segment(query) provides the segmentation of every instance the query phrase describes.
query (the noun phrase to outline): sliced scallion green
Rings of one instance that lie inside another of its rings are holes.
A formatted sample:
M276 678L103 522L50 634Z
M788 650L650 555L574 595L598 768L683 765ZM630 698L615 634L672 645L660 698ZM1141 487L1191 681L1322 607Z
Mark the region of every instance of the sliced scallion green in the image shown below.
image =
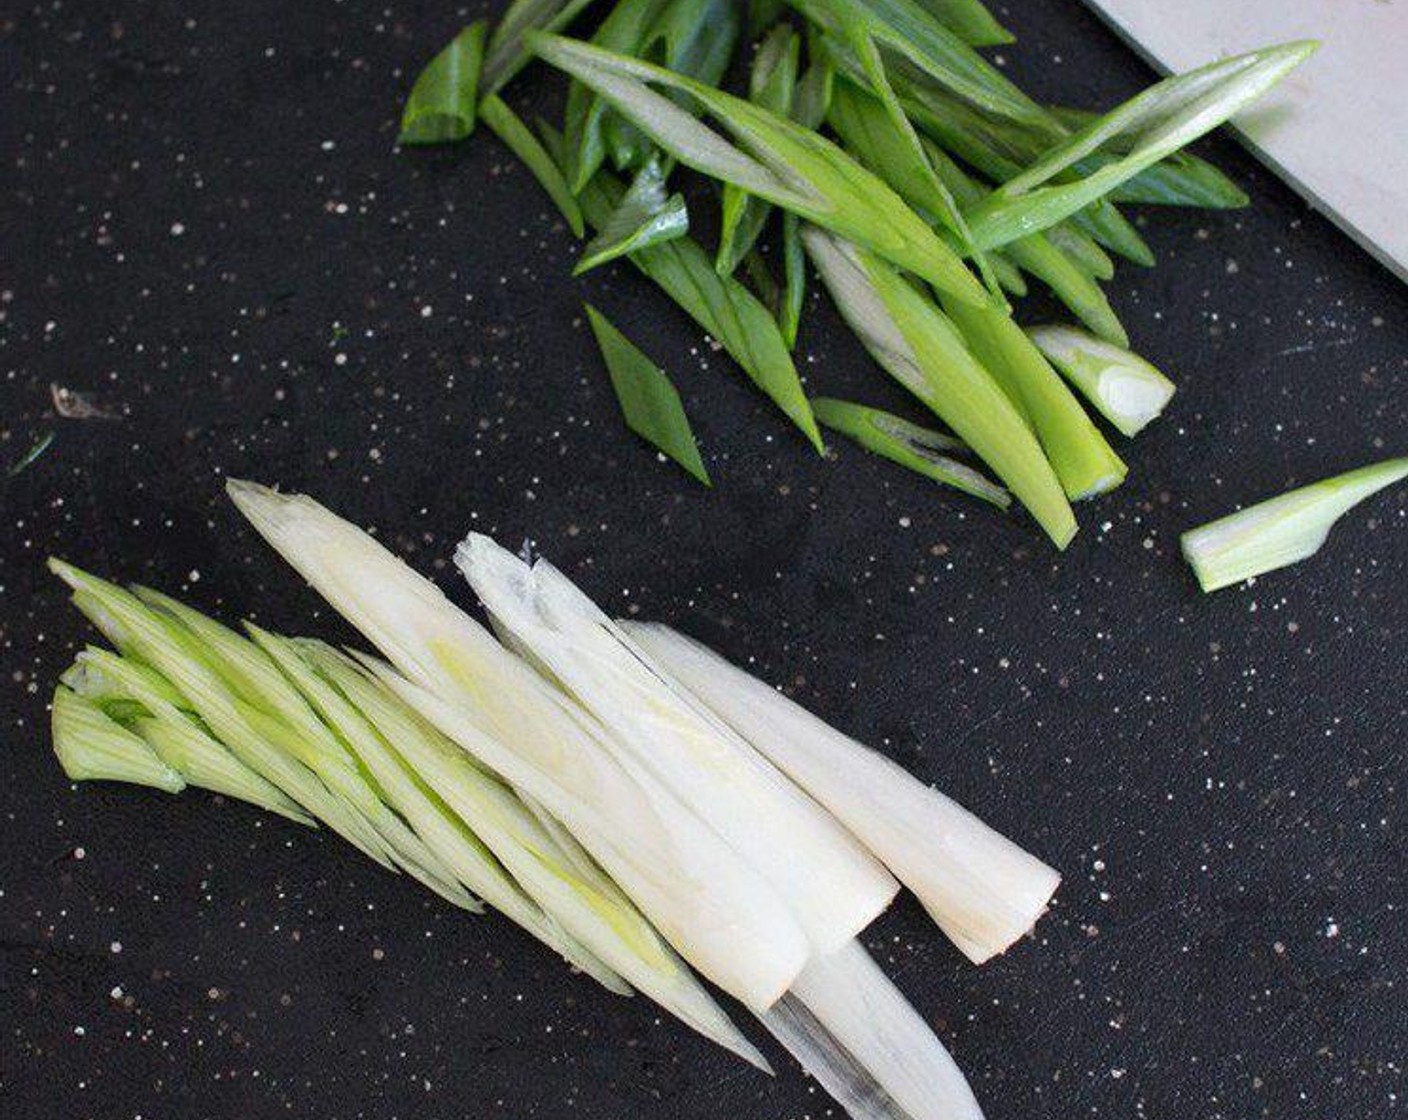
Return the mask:
M564 31L594 0L512 0L489 38L480 79L481 91L484 96L499 92L533 57L524 44L524 36L531 30Z
M1358 503L1408 476L1408 456L1382 461L1287 492L1181 534L1182 553L1194 570L1203 591L1208 593L1295 563L1313 555L1320 549L1337 520Z
M475 123L477 90L484 48L486 22L480 20L463 29L446 47L429 62L416 79L403 111L398 139L398 143L414 145L437 144L462 140L472 133Z
M687 235L631 253L627 258L656 284L728 352L754 383L796 424L819 453L823 444L789 350L770 311L737 278L718 276L704 248ZM599 227L613 210L625 188L605 172L598 173L579 196L584 214L589 224ZM545 126L541 130L548 150L561 150L562 139Z
M682 194L668 194L666 187L666 171L658 159L651 159L639 170L627 191L595 236L586 246L573 271L576 276L618 257L685 235L689 227L688 211Z
M861 244L963 300L983 305L989 298L958 256L883 182L817 133L750 103L641 61L558 36L536 34L528 40L539 56L588 85L680 161L712 177L729 182ZM742 147L735 146L652 88L652 84L689 95L733 134Z
M1076 386L1091 404L1124 435L1132 437L1160 415L1175 392L1175 385L1149 362L1125 348L1071 327L1043 326L1030 329L1028 335L1049 361Z
M520 118L496 95L490 95L481 102L479 112L484 124L523 162L553 202L576 237L584 237L585 227L579 204L567 184L559 167Z
M949 300L944 305L974 356L988 369L1018 405L1030 423L1065 492L1071 500L1086 499L1111 490L1122 482L1128 470L1068 387L1012 317L989 309L972 308Z
M832 398L813 398L813 411L823 425L850 437L867 449L942 484L948 485L1004 509L1010 505L1010 495L973 468L952 456L967 449L961 442L878 409Z
M678 393L664 372L636 347L589 303L586 312L608 370L615 393L629 427L707 486L711 484Z
M979 361L950 319L893 268L864 250L813 227L803 231L804 244L843 316L878 363L930 408L988 465L1027 508L1059 548L1064 548L1076 533L1076 521L1058 478L1022 413ZM1012 322L997 311L953 304Z
M1064 219L1218 125L1273 86L1315 51L1317 43L1297 41L1242 54L1162 81L1086 126L1006 182L968 214L978 243L991 248ZM1084 157L1113 142L1133 139L1129 152L1072 182L1046 184Z

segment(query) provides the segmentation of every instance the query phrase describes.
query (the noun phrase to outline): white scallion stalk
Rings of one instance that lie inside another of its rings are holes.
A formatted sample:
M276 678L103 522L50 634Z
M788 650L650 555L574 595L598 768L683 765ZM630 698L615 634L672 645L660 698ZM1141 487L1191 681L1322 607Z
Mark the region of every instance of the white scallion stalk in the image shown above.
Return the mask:
M610 879L575 850L565 851L559 839L498 779L478 766L467 752L440 734L355 663L318 643L301 643L304 654L375 726L399 759L481 838L520 888L568 935L597 961L614 962L619 971L638 981L649 996L659 990L680 1004L708 1001L689 974ZM624 994L630 991L619 978L614 988ZM592 973L612 987L600 974L600 966Z
M852 941L833 953L813 959L794 984L790 993L900 1111L912 1120L982 1120L982 1111L967 1081L940 1040L878 966L858 941Z
M714 712L843 822L916 896L957 947L978 964L1003 951L1034 926L1060 882L1057 872L879 753L842 734L805 709L703 645L661 624L623 623L633 640Z
M1073 327L1052 325L1028 329L1027 334L1042 353L1087 399L1099 412L1125 436L1133 437L1162 413L1175 392L1175 385L1155 367L1137 354Z
M546 560L530 566L481 534L473 534L457 548L455 561L499 627L551 678L606 727L623 758L643 767L703 817L738 854L757 868L779 893L805 930L814 954L840 949L885 909L899 887L895 880L836 820L721 721L662 673L594 603Z
M282 495L251 483L231 482L228 489L241 510L272 545L394 664L399 673L381 679L437 729L563 822L684 958L731 994L760 1011L775 1002L804 965L808 951L805 935L780 898L752 867L727 848L699 818L640 767L623 766L602 741L602 730L424 579L366 534L305 496ZM747 1043L735 1030L725 1035L696 1004L669 1003L657 996L668 1009L728 1047L746 1055ZM629 978L643 991L648 988L633 974Z
M54 750L66 774L74 780L110 780L144 785L174 793L182 791L186 783L179 773L164 762L143 739L112 719L95 703L60 685L53 696L51 728Z
M1398 457L1364 467L1284 493L1184 533L1181 538L1182 553L1193 568L1203 592L1210 592L1301 561L1320 550L1336 520L1358 503L1408 475L1408 457Z

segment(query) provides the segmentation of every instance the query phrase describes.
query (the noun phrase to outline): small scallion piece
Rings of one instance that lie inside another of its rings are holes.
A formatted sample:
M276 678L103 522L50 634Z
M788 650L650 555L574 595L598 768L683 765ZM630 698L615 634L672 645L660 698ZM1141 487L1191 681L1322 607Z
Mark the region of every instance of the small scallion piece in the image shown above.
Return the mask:
M600 312L588 304L585 311L607 367L615 393L629 427L707 486L711 484L678 393L666 374L614 327Z
M666 189L667 172L659 159L651 158L637 173L632 183L606 221L586 247L573 270L574 275L578 275L618 257L685 235L690 227L685 199L678 192L671 194Z
M868 450L938 482L955 488L1005 509L1010 505L1010 495L979 472L953 456L967 451L961 441L915 424L882 410L832 398L813 398L812 405L818 420L825 426L846 435Z
M946 423L983 460L1026 507L1059 548L1066 548L1078 528L1062 486L1022 412L970 349L956 324L905 278L878 257L812 226L802 233L808 253L841 312L876 361ZM964 305L955 300L952 304L1011 323L1003 312Z
M472 133L475 125L477 92L487 24L481 19L465 28L427 64L416 79L403 111L398 138L398 143L412 145L431 145L462 140Z
M1099 412L1125 436L1133 437L1162 413L1175 392L1176 386L1153 365L1132 351L1072 327L1051 325L1032 328L1026 333L1046 358L1074 385Z
M176 794L187 785L179 773L165 762L142 738L108 716L101 707L61 684L56 688L52 703L51 731L54 750L66 774L74 780L109 780L145 785Z
M522 120L496 95L490 95L481 102L479 112L483 122L524 164L542 187L562 215L575 236L579 238L586 232L580 206L557 164Z
M968 213L977 243L990 248L1063 220L1220 124L1272 87L1314 52L1318 44L1310 41L1296 41L1239 55L1161 81L1050 149L1043 157L1007 181ZM1132 140L1127 153L1069 183L1046 184L1084 158L1109 143Z
M1381 490L1408 476L1408 456L1385 460L1290 491L1188 531L1179 538L1183 554L1193 568L1203 592L1211 592L1290 565L1314 555L1324 543L1337 520L1351 508Z

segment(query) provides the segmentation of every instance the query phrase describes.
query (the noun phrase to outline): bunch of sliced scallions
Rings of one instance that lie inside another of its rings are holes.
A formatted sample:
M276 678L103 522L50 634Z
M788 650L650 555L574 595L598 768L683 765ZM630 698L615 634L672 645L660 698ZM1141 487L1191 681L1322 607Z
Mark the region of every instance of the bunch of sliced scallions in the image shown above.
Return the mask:
M818 421L791 356L804 306L808 257L846 320L881 366L954 432L943 467L884 424L859 423L868 406L832 400L822 422L894 461L1006 507L1009 490L1061 548L1078 529L1071 503L1118 487L1128 470L1076 394L1124 436L1133 436L1164 409L1174 385L1135 353L1101 286L1113 277L1113 255L1152 265L1154 256L1120 207L1132 204L1225 208L1246 205L1246 195L1212 165L1181 150L1264 93L1313 51L1314 43L1292 42L1226 59L1164 80L1104 115L1036 103L977 51L1012 39L977 0L750 0L745 14L741 0L614 0L587 42L559 35L592 0L514 0L485 48L482 22L462 32L421 73L404 110L401 140L417 144L462 139L480 119L523 159L579 237L593 229L577 273L622 256L645 273L710 334L819 449ZM630 427L702 481L709 480L688 419L665 374L593 311L592 320ZM502 87L535 55L571 78L562 129L528 128L500 97ZM718 183L722 221L714 260L692 236L686 198L668 184L682 167ZM1081 324L1028 334L1016 324L1006 297L1026 294L1028 276L1042 282ZM743 97L719 88L739 47L755 43ZM998 478L994 482L952 454L973 456Z
M124 589L55 559L50 566L72 589L74 602L116 649L86 648L63 676L53 699L53 746L69 777L139 783L175 793L191 785L250 802L303 824L325 824L387 868L408 872L449 901L473 912L490 905L613 992L640 991L700 1032L766 1071L769 1064L696 977L696 971L744 1006L859 1120L979 1120L981 1109L947 1051L856 939L904 885L911 889L955 945L976 963L1003 952L1039 920L1060 880L1053 870L890 761L842 734L702 646L665 627L615 623L549 563L529 563L472 534L454 559L487 610L497 638L376 541L310 499L232 482L230 494L259 532L375 646L384 660L248 625L242 635L149 588Z

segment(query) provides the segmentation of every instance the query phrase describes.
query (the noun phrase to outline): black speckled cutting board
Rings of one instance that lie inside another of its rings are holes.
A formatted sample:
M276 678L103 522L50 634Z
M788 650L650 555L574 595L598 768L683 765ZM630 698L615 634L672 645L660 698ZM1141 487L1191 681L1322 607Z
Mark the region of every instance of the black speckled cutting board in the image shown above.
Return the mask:
M249 615L285 631L350 636L239 521L221 492L227 474L308 490L363 523L466 599L445 559L471 525L513 546L527 537L610 609L681 624L946 789L1066 873L1058 905L1033 938L982 971L965 963L909 900L884 917L865 939L953 1049L992 1119L1392 1117L1404 1108L1408 882L1404 840L1408 489L1384 495L1348 518L1316 561L1204 599L1177 554L1178 532L1249 499L1408 448L1408 299L1403 288L1229 142L1206 146L1253 194L1247 212L1149 214L1158 269L1122 268L1111 292L1138 346L1180 384L1172 411L1130 446L1129 484L1083 511L1083 533L1058 557L1023 515L1004 517L846 446L820 460L673 307L626 268L570 280L574 243L526 173L487 134L452 152L393 153L397 106L417 67L481 7L425 3L10 1L0 11L0 461L12 463L46 430L55 442L0 494L0 737L0 1113L7 1118L166 1118L823 1117L838 1111L784 1057L771 1081L696 1038L644 1002L611 999L498 918L470 919L338 843L235 804L64 781L48 750L45 703L56 676L90 633L41 566L48 553L175 592L228 619ZM625 434L579 309L588 296L676 376L717 486L706 492ZM1151 77L1075 0L997 6L1024 39L1006 60L1043 97L1109 105ZM903 404L820 301L805 319L800 361L814 389ZM57 418L50 384L86 394L118 420ZM540 72L513 90L520 105L556 92Z

